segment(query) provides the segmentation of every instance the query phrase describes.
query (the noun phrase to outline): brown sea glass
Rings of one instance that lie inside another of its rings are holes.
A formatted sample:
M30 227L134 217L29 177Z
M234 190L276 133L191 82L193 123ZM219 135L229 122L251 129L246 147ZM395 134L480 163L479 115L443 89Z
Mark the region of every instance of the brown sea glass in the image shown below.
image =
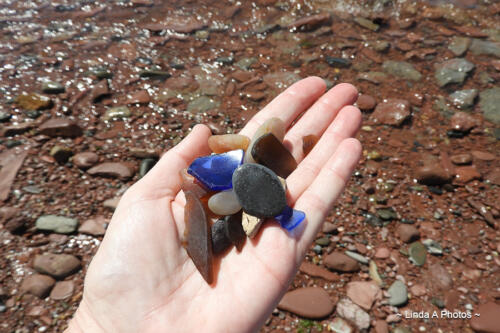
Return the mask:
M185 238L185 247L189 256L202 276L208 284L211 284L213 280L213 270L212 263L213 259L211 235L211 230L202 204L199 198L193 193L188 191L185 192L186 202L184 214L184 218L186 225L184 236Z
M251 140L247 136L236 134L226 134L224 135L214 135L208 138L208 143L209 147L214 153L218 154L227 152L232 150L241 149L246 150Z
M303 146L302 144L304 156L307 156L309 153L314 147L319 140L319 137L311 134L311 135L304 136L302 140L303 142Z
M198 180L191 175L187 173L187 168L185 168L180 171L181 183L181 188L185 193L189 191L190 192L191 192L199 198L203 197L209 193L209 190L204 187Z
M281 142L271 133L267 133L258 138L252 148L251 153L254 160L258 163L267 167L276 173L279 177L286 178L297 168L297 163L292 155Z
M284 122L278 118L271 118L266 121L256 130L248 147L247 151L250 152L252 151L252 148L258 138L259 139L263 135L269 133L274 134L277 139L282 142L284 138L286 130ZM254 163L256 162L251 154L245 154L245 158L244 163Z

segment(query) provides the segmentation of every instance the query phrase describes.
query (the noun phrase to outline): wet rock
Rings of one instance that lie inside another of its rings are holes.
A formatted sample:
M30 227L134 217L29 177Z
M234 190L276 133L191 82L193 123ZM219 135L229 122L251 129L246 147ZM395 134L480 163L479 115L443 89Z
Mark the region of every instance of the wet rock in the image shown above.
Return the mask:
M481 175L474 166L461 166L456 168L455 169L456 177L456 181L459 183L464 183L464 184L475 179L481 179Z
M194 113L202 113L219 107L220 103L220 101L214 99L208 96L200 96L191 101L188 105L187 108L188 111Z
M367 313L357 305L352 302L349 298L343 298L337 303L336 310L338 315L346 319L355 324L358 329L361 330L368 329L370 325L370 317L368 313Z
M495 168L495 169L488 173L484 178L493 184L498 185L500 186L500 168Z
M104 235L106 230L105 227L108 223L108 220L101 216L98 216L98 217L86 220L81 225L78 229L79 234L80 233L87 234L95 236L100 236Z
M283 71L284 72L275 72L267 74L263 76L263 81L270 87L279 89L280 91L284 88L289 86L301 79L302 78L295 73Z
M471 328L476 332L487 333L498 333L500 326L500 315L499 317L500 309L500 305L493 302L490 302L480 305L475 312L481 316L472 316L472 319L470 321Z
M467 75L470 71L474 69L475 65L463 58L456 58L454 59L448 60L436 65L435 78L439 86L442 87L448 84L455 83L459 84L463 83Z
M42 110L52 108L53 104L52 100L48 97L34 93L29 94L22 94L16 97L15 101L18 106L26 110Z
M142 90L134 93L130 95L128 99L126 100L125 104L148 104L151 100L151 98L147 90Z
M376 100L372 96L364 94L361 94L358 98L356 102L357 107L362 111L369 111L373 109L374 109L377 104Z
M106 110L106 111L103 117L103 120L107 121L112 120L123 119L131 117L132 113L128 107L126 106L115 106L117 107L112 107Z
M337 271L342 272L356 272L360 270L360 267L357 261L349 257L341 252L333 252L324 258L324 263L327 268Z
M426 260L427 250L425 246L421 243L419 242L415 242L409 245L408 251L410 257L410 261L417 266L422 266L424 265Z
M82 169L87 169L93 166L98 162L99 158L97 154L92 152L84 152L76 154L75 154L72 159L73 164L79 168Z
M217 154L224 153L229 151L238 149L242 149L246 151L248 147L250 142L249 138L243 135L235 134L226 134L224 135L213 135L208 139L208 143L209 147L213 152Z
M5 201L9 196L10 190L18 171L22 165L28 153L26 150L19 152L12 150L8 150L0 153L0 163L1 167L0 172L0 201Z
M73 121L69 119L65 118L52 118L43 123L39 128L39 134L46 135L52 137L56 137L60 136L65 137L76 137L81 136L83 132L81 127Z
M470 46L470 50L473 54L478 55L484 55L493 56L499 58L500 58L500 43L498 42L487 41L485 40L474 38Z
M126 165L121 163L113 162L107 162L96 165L87 171L90 175L95 176L107 177L114 178L118 178L122 180L126 180L132 177L134 173L132 169Z
M257 59L252 57L253 58L243 58L236 62L235 65L237 67L245 71L249 70L251 66L257 62Z
M351 65L351 61L347 59L343 58L334 57L330 56L326 55L328 56L325 56L325 60L330 67L337 68L347 68Z
M366 18L362 17L355 17L354 20L358 25L365 28L375 32L379 30L380 26L372 21Z
M100 101L111 94L109 88L107 79L103 79L96 84L95 84L90 93L90 98L93 103L96 103Z
M388 292L390 296L389 303L389 304L393 306L401 306L405 304L408 300L408 295L407 288L405 284L399 280L397 280L389 287Z
M347 250L346 252L345 250L345 254L349 257L363 264L367 264L369 263L369 259L360 254L359 253Z
M286 201L285 192L281 182L274 172L264 166L256 164L248 163L237 168L234 172L232 178L233 187L237 197L244 211L249 214L258 217L264 218L269 217L273 217L281 213L286 206Z
M73 255L65 254L58 254L47 253L36 256L33 263L33 267L39 272L43 274L47 274L57 279L62 279L71 274L79 270L81 266L80 260Z
M395 219L397 219L397 213L390 207L391 208L387 208L377 209L376 213L379 218L385 221L389 221Z
M464 37L456 36L452 38L451 42L448 46L448 49L456 56L462 56L468 49L471 43L471 42L470 38Z
M456 91L449 96L450 101L458 108L461 109L466 109L470 108L474 105L474 101L475 99L478 95L478 90L476 89L468 89L464 90Z
M309 275L311 277L318 277L324 279L328 281L336 281L339 279L338 275L324 268L306 261L303 261L303 262L300 267L300 271L305 274Z
M214 255L219 254L223 252L229 248L232 244L227 233L226 223L224 219L218 219L211 227L211 234L212 248Z
M450 122L450 126L452 130L460 132L469 132L471 129L480 125L480 121L470 114L466 112L457 112L451 117Z
M382 295L381 289L375 283L369 282L356 281L354 282L349 282L346 287L346 294L353 302L361 307L366 310L370 310L373 304L377 299L381 299Z
M66 163L73 154L73 153L70 148L63 147L56 145L51 150L49 154L60 164L62 164Z
M382 72L371 71L369 72L359 73L356 78L359 81L367 81L374 84L380 84L384 82L387 78L387 74L386 74Z
M418 230L414 226L405 224L400 224L397 229L397 233L399 237L403 242L408 243L409 243L416 240L420 237L420 234Z
M418 168L415 172L415 177L419 183L426 185L440 185L448 183L451 179L451 175L438 163L434 163L432 164L428 163L423 166Z
M287 26L288 29L293 29L299 31L307 31L312 30L322 25L327 24L330 20L330 13L322 13L298 19Z
M187 253L202 276L208 284L211 284L213 280L213 270L212 263L213 259L211 235L210 227L201 202L192 192L186 192L185 195L186 199L186 203L184 211L184 218L186 225L184 236L185 238L185 246Z
M211 211L215 214L220 215L231 215L237 213L242 208L238 200L234 191L232 190L228 190L226 191L222 191L212 195L208 201L208 206Z
M57 82L47 81L49 82L44 82L42 85L42 92L49 94L55 94L64 93L65 91L65 87L61 84Z
M279 139L271 133L268 133L261 136L253 142L251 153L253 158L256 162L265 166L275 172L279 177L286 178L297 168L297 163L292 155L284 146Z
M495 87L482 91L480 94L480 100L479 104L482 112L485 119L496 124L500 124L500 87Z
M0 136L6 137L10 137L25 133L33 128L33 124L28 122L27 122L16 125L13 125L7 126L0 128Z
M242 226L244 231L249 238L254 238L258 232L258 231L264 220L264 219L254 216L248 214L244 212L243 211L242 218Z
M36 296L43 299L47 296L52 288L56 282L53 278L47 275L38 274L34 274L25 278L22 283L20 289L21 293L28 293Z
M156 159L149 158L145 158L147 159L142 160L140 164L139 171L139 178L141 178L143 177L156 165L157 161Z
M383 63L382 67L385 72L392 75L408 80L415 81L419 81L423 75L415 69L413 65L407 62L388 60Z
M318 319L323 318L333 313L334 305L330 299L328 293L323 288L315 287L308 287L304 288L300 288L286 293L277 307L282 310L288 311L302 317L313 319Z
M73 295L74 289L74 285L73 281L60 281L56 283L54 287L50 293L50 298L54 300L62 300L67 299Z
M76 229L78 225L77 219L70 218L62 216L50 215L45 215L38 218L35 225L36 229L44 231L50 231L63 234L68 234L73 233Z
M256 131L253 136L247 149L248 152L251 152L256 141L262 136L266 134L271 133L282 143L285 133L285 125L281 119L277 118L270 118L261 125ZM245 163L256 163L252 156L252 154L245 154Z
M302 145L304 156L307 156L309 153L314 147L319 140L319 137L315 135L307 135L302 138Z
M370 118L374 123L379 124L383 124L395 126L401 126L405 120L410 117L410 105L407 100L397 99L389 99L384 102L378 104Z

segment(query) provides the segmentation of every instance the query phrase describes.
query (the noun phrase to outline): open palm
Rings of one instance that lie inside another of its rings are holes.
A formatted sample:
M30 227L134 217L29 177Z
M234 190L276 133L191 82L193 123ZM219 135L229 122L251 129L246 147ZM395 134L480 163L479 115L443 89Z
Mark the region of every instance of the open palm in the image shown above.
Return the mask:
M267 221L255 239L248 239L240 253L234 248L223 257L215 260L214 283L208 286L180 244L184 229L184 195L180 190L181 182L178 171L188 166L196 157L210 154L207 141L211 131L205 125L197 125L181 143L166 153L152 170L125 193L117 207L103 241L88 270L85 281L83 299L69 327L69 331L105 332L242 332L258 330L278 303L294 276L309 246L345 185L361 154L361 144L353 138L360 126L361 118L359 110L351 105L357 98L357 90L349 84L339 84L326 93L324 80L312 76L291 86L251 119L240 133L250 137L266 119L277 117L284 121L288 129L284 142L300 165L287 179L289 204L306 213L306 221L290 234L275 222ZM310 133L322 137L311 152L304 158L301 139Z

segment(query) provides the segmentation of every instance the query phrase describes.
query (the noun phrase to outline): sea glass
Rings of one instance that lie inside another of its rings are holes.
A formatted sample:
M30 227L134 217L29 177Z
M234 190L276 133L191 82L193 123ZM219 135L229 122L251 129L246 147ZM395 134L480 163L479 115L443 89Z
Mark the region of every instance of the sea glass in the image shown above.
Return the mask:
M267 133L258 138L253 145L251 152L253 158L256 162L265 166L274 171L279 177L286 178L297 168L297 163L293 156L279 140L271 133Z
M302 145L304 156L307 156L309 153L314 147L318 141L319 139L319 137L315 135L311 134L312 135L307 135L302 138L303 143Z
M282 142L284 138L286 130L284 122L278 118L270 118L261 125L256 131L253 136L247 149L248 152L251 152L256 140L265 134L270 133L274 134L277 139ZM245 154L245 163L256 163L251 154Z
M280 224L282 227L289 231L291 231L297 227L302 223L305 218L305 213L299 210L295 210L289 206L285 206L287 207L278 215L274 217Z
M223 135L213 135L208 139L208 143L209 147L214 153L219 154L227 152L232 150L241 149L246 150L251 140L247 136L236 134L225 134Z

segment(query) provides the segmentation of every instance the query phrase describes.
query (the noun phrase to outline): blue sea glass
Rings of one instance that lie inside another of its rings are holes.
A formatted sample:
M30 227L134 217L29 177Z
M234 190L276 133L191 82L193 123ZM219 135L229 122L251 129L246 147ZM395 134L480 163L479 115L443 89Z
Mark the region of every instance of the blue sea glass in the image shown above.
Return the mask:
M305 218L305 213L301 211L290 208L292 207L286 206L286 208L278 215L274 217L280 224L282 227L289 231L291 231L301 224L301 223Z
M216 154L208 156L200 157L194 160L187 170L188 173L193 176L210 190L217 191L227 190L232 188L232 176L234 171L243 163L244 151L240 149L220 154Z

